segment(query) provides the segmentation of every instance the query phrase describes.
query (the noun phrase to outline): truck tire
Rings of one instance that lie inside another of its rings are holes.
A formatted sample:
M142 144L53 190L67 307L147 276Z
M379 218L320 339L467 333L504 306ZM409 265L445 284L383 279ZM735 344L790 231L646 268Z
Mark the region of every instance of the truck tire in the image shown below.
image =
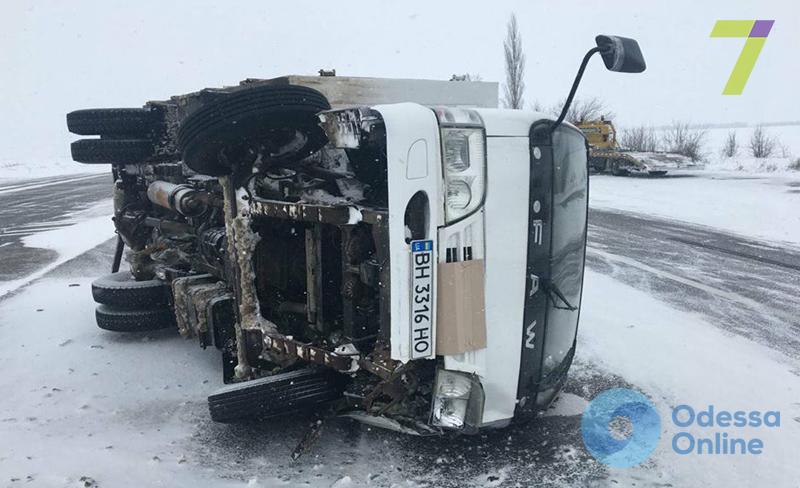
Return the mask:
M68 113L66 117L68 130L74 134L83 135L124 136L145 136L153 133L158 129L160 122L160 115L156 110L145 108L107 108L103 109L90 109L78 110Z
M154 152L154 146L151 141L144 139L80 139L71 144L72 157L75 161L88 164L133 164L142 162L152 156Z
M591 157L589 160L590 169L596 172L604 172L608 166L608 162L607 158L603 157Z
M311 410L341 397L348 378L344 375L325 368L308 368L290 372L277 374L267 377L226 386L208 397L209 411L213 421L223 423L231 423L275 417L303 410Z
M621 169L620 166L626 164L626 161L618 159L611 162L611 171L612 175L617 176L629 176L630 172L626 169Z
M138 332L158 330L176 327L175 317L173 311L168 307L157 307L145 309L132 310L126 309L120 309L101 304L96 309L96 319L98 327L105 330L119 332Z
M179 128L178 141L185 163L196 172L213 176L229 175L231 168L228 159L219 157L223 152L234 160L236 151L264 145L291 147L291 151L281 156L285 159L301 159L320 149L328 141L315 116L319 111L331 109L327 99L319 92L310 88L292 85L256 85L219 97L196 111L186 118Z
M167 283L157 279L141 281L136 281L129 272L119 272L103 276L95 280L92 284L92 294L95 302L117 308L124 309L141 309L149 307L161 307L169 305L170 287Z

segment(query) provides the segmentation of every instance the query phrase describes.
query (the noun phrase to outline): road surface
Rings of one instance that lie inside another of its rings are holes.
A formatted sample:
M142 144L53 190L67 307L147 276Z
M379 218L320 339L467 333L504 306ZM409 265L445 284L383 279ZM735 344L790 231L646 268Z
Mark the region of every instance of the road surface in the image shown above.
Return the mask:
M13 280L28 275L55 259L55 253L49 250L24 247L22 241L23 237L36 233L71 225L75 222L68 218L69 214L85 209L100 201L109 199L111 191L111 174L84 175L37 179L0 186L0 282Z
M592 209L590 213L589 238L586 263L592 269L649 292L679 309L693 311L707 316L710 322L729 331L769 345L790 357L800 358L800 302L797 298L800 287L800 249L784 247L714 230L706 227L641 215Z

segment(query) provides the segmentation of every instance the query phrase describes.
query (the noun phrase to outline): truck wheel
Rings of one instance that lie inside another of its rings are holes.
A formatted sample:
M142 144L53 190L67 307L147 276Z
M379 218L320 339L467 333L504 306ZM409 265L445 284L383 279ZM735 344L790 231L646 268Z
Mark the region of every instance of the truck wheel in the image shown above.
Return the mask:
M120 309L101 304L96 309L96 319L98 327L105 330L119 332L138 332L164 329L176 327L174 312L168 307L157 307L146 309L131 310L127 309Z
M156 131L159 126L160 115L156 110L145 108L108 108L104 109L87 109L74 111L67 114L67 127L70 132L81 135L128 136L146 136Z
M140 309L148 307L160 307L167 306L169 302L170 290L169 285L159 279L136 281L129 272L119 272L103 276L95 280L92 284L92 294L95 302L101 304L123 309Z
M625 164L625 160L614 160L611 164L611 171L612 175L617 176L627 176L631 173L626 169L621 169L620 166Z
M71 151L73 160L83 163L92 164L133 164L142 162L153 155L154 147L151 141L144 139L81 139L71 143Z
M184 161L192 170L215 177L231 173L230 160L236 160L234 154L238 151L267 146L267 156L279 154L280 161L301 159L320 149L328 140L319 125L315 115L320 111L330 109L328 101L320 92L306 87L290 85L258 85L237 91L214 100L187 117L179 129L178 142L182 152ZM224 153L228 158L219 158Z
M209 409L212 420L223 423L230 423L274 417L315 408L342 397L342 393L346 385L347 377L332 370L324 368L308 368L286 373L281 373L263 378L234 384L224 387L208 397Z
M591 169L597 172L602 172L606 170L607 164L607 159L603 157L591 157L589 160L589 165Z

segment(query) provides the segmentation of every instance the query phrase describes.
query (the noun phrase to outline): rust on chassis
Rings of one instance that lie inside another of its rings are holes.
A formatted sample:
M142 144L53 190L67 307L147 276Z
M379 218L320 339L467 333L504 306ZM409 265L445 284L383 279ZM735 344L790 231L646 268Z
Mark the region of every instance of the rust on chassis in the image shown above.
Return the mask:
M303 203L290 203L250 197L251 191L243 187L234 189L230 177L219 177L224 190L225 211L230 218L226 219L229 258L234 264L234 289L237 296L238 310L238 319L235 324L237 352L236 378L242 380L251 376L247 347L254 342L246 338L261 335L261 356L277 364L290 364L295 360L323 366L342 372L353 373L361 367L386 380L390 378L395 365L387 358L368 359L362 357L354 346L341 346L333 351L299 341L280 333L275 324L262 316L256 286L256 274L253 264L255 252L261 237L253 229L260 217L333 225L341 228L344 234L349 233L346 229L366 220L380 229L387 216L385 210L365 209L365 219L360 208L353 206L337 206ZM314 319L308 322L313 324L321 320L320 300L322 283L319 279L319 261L308 260L306 267L308 278L308 304L302 307L303 312ZM314 250L320 238L318 226L306 233L307 250Z

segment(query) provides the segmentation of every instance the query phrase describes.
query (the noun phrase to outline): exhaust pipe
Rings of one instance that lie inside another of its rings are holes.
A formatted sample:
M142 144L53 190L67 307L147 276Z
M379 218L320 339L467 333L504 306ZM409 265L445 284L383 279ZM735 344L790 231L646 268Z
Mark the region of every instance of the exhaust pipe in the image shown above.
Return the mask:
M202 214L206 209L206 205L198 191L187 185L178 185L163 181L154 181L147 187L147 197L153 203L188 217L196 216Z

